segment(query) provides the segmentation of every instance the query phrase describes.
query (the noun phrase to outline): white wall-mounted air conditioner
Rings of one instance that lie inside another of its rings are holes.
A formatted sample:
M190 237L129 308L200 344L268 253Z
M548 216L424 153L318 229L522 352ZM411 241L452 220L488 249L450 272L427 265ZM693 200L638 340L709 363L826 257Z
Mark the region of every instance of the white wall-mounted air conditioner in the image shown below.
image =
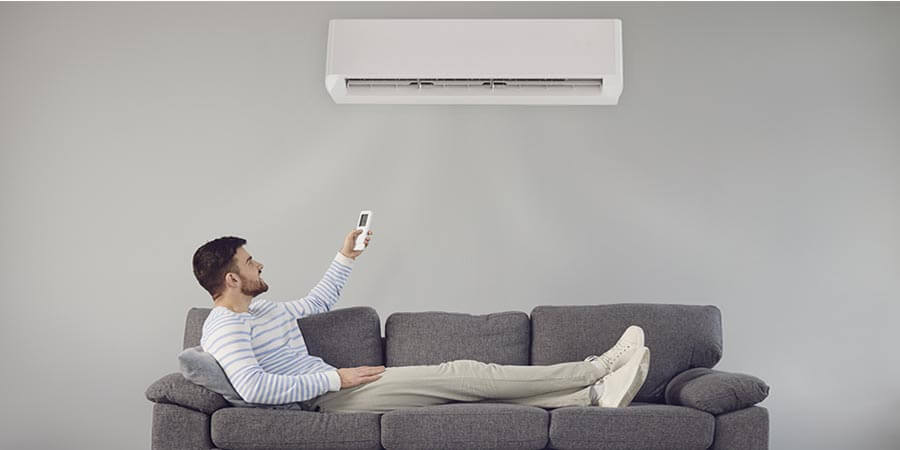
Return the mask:
M623 68L621 19L336 19L329 22L325 84L335 103L427 104L616 105L623 88Z

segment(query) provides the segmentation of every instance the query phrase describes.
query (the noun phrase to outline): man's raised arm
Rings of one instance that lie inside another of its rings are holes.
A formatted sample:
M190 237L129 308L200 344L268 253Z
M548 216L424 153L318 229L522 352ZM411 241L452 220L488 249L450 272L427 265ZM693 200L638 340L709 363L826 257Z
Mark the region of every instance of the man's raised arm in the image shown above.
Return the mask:
M296 319L300 319L309 315L330 311L337 302L351 272L354 263L353 259L349 258L338 252L331 262L329 267L322 278L306 297L297 300L285 302L277 302L292 316Z
M282 375L265 372L252 352L250 325L244 318L224 314L204 324L201 342L203 350L213 355L240 396L246 402L260 404L281 404L305 401L321 395L329 391L341 390L341 378L336 370L300 375Z

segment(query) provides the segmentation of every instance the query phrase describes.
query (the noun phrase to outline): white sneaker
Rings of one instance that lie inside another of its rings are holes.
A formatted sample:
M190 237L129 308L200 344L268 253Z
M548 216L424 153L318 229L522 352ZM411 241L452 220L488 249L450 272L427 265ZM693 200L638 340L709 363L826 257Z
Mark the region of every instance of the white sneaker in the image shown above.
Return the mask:
M603 371L604 376L613 372L623 366L638 349L644 346L644 333L642 328L635 325L628 327L614 346L600 356L594 355L589 356L584 360L592 363Z
M649 368L650 350L642 345L620 369L614 371L592 385L590 391L592 405L603 407L624 407L629 405L640 389L646 379Z

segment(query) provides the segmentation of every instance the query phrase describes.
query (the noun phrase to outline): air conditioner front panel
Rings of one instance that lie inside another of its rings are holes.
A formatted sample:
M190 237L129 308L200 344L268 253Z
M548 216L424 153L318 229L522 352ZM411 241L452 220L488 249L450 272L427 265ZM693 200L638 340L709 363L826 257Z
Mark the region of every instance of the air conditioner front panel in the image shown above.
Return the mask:
M451 104L453 95L466 95L490 97L512 97L519 95L554 97L555 86L546 87L542 92L532 92L534 88L506 88L503 93L494 91L462 92L459 87L432 88L430 92L395 89L392 94L382 86L347 85L347 80L451 79L502 79L539 80L543 79L602 80L602 86L594 89L580 88L557 94L570 99L582 95L607 97L594 104L615 104L622 86L621 23L618 19L341 19L330 21L326 67L326 86L337 103L353 103L352 98L339 100L337 96L366 96L366 104L374 97L397 95L405 98L397 101L415 103L415 97L436 96Z
M394 77L415 77L429 74L435 77L456 78L478 73L483 76L508 77L513 74L522 77L557 77L562 75L608 73L614 73L615 47L607 44L617 38L613 21L583 20L491 20L429 19L415 20L405 19L393 20L332 20L334 42L332 48L340 53L333 53L331 72L344 74L349 77L364 75L371 78Z

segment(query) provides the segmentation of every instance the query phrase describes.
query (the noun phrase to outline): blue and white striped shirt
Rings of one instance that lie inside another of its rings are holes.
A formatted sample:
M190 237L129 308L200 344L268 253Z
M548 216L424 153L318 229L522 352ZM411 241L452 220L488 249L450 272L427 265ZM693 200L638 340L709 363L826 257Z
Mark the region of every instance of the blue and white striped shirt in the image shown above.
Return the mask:
M306 401L330 391L340 390L341 381L336 368L326 363L320 357L309 355L297 322L302 317L331 310L337 301L351 271L354 261L338 252L323 277L305 298L280 303L258 298L252 301L247 313L237 313L223 306L213 307L202 328L201 347L218 361L234 388L245 402L260 404L282 404Z

